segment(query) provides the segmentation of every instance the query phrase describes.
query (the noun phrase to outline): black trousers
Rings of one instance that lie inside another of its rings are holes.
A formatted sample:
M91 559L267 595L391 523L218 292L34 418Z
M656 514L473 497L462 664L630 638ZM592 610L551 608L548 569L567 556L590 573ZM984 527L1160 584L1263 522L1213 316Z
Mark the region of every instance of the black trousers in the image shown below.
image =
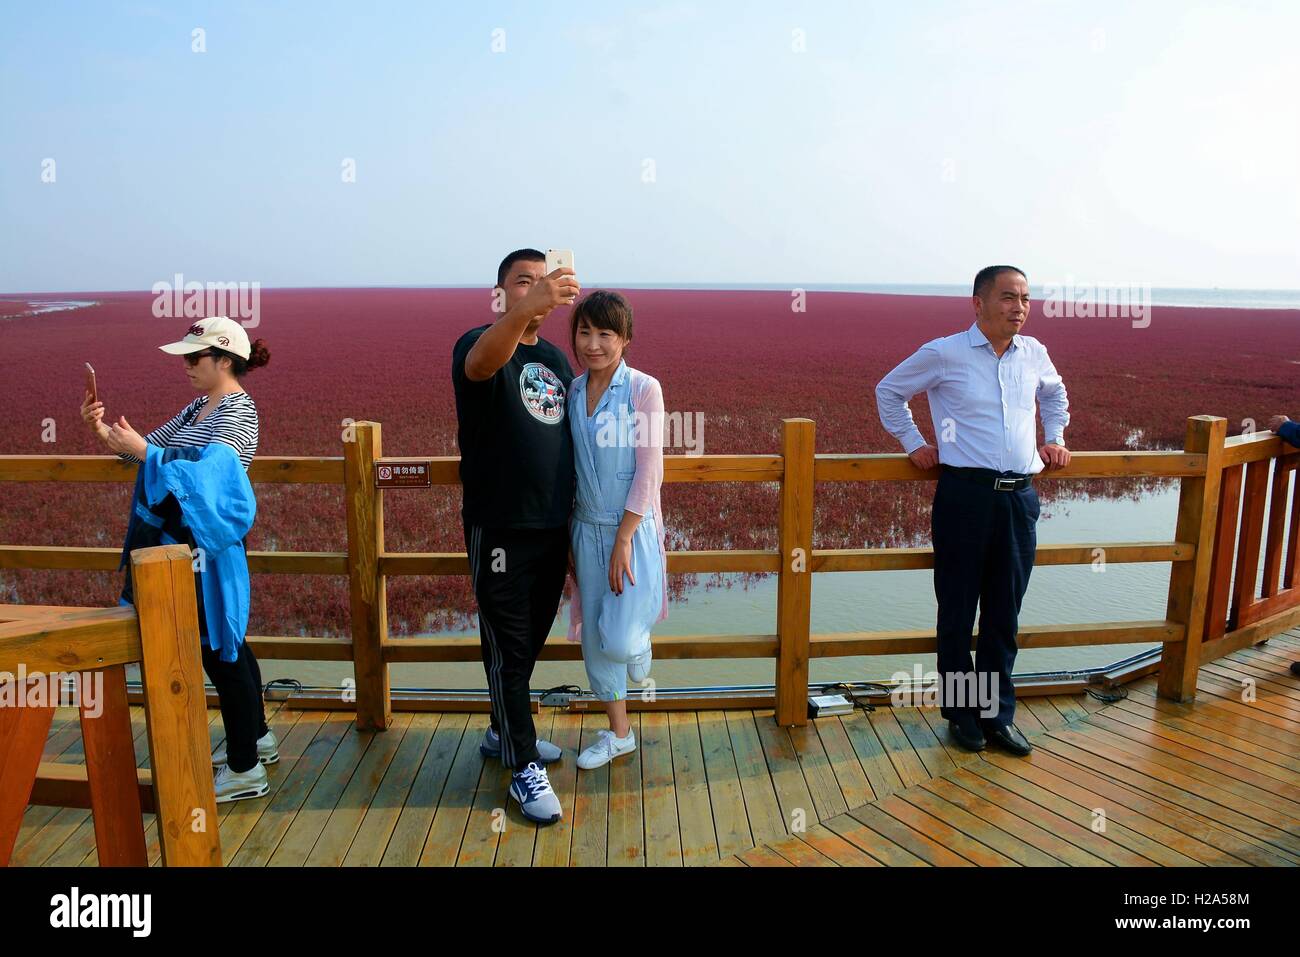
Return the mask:
M941 678L940 695L941 715L949 719L966 713L983 722L1007 726L1014 720L1015 694L1011 679L1017 650L1018 617L1035 558L1037 521L1040 513L1038 495L1032 484L1018 491L996 491L991 483L978 484L944 470L936 486L931 519L934 554L934 586L937 602L937 669ZM973 668L970 649L977 606L979 610L979 635Z
M256 740L267 733L268 729L265 719L260 668L255 657L246 642L241 642L237 659L233 662L220 661L219 652L210 648L205 640L202 646L202 659L204 668L217 693L226 736L227 761L232 771L248 771L258 763Z
M536 660L556 619L568 563L569 538L567 525L552 529L493 528L466 524L464 530L473 587L478 606L481 647L491 702L491 727L501 737L502 762L517 770L538 759L536 733L531 711L530 682Z

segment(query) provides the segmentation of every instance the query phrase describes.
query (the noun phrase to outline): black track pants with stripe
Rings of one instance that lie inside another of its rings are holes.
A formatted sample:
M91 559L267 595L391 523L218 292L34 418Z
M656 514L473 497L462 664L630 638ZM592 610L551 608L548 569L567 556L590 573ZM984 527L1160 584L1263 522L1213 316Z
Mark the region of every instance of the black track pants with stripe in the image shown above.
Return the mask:
M567 525L552 529L515 529L465 525L464 530L473 587L478 606L481 648L491 701L491 726L501 737L503 763L518 770L537 758L536 733L530 706L530 681L538 655L555 621L563 589L569 554L569 537Z

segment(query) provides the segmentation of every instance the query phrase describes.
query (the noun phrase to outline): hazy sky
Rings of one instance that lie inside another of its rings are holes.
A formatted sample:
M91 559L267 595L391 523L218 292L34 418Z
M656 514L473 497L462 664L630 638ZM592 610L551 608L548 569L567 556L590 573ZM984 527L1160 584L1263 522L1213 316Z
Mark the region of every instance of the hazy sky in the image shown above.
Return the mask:
M1157 286L1300 287L1300 3L1158 2L920 2L476 3L48 2L4 5L0 24L0 292L147 288L157 280L256 281L265 285L490 284L501 255L521 245L572 249L585 282L967 282L981 264L1019 263L1034 279L1149 283Z

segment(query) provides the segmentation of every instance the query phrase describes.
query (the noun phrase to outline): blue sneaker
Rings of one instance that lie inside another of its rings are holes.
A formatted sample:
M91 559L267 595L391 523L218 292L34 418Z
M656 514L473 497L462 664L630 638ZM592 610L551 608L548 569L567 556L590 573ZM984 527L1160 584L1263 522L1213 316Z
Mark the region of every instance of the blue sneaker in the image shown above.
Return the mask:
M563 813L557 797L550 785L546 770L536 762L531 762L522 770L513 772L508 794L519 804L521 812L526 819L541 825L548 825L559 821Z
M501 758L501 743L499 735L490 727L486 731L479 752L486 758ZM539 763L546 765L560 760L563 752L559 747L548 741L539 738L536 742Z

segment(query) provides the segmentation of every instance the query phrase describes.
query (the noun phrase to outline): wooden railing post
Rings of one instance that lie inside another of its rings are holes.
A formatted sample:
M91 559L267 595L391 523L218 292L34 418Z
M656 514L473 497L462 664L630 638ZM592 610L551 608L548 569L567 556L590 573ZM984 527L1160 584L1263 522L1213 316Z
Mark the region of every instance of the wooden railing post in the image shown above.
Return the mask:
M1243 465L1225 467L1221 473L1210 579L1207 587L1206 618L1203 642L1213 641L1223 637L1227 631L1229 611L1232 606L1231 593L1239 508L1241 504Z
M221 852L207 721L206 695L201 664L194 571L188 545L166 545L131 552L131 571L141 642L141 670L158 829L164 866L221 866Z
M815 423L807 418L784 419L782 441L783 471L778 531L780 562L778 582L777 622L778 645L775 686L775 719L782 727L807 724L809 658L815 440Z
M383 517L383 493L375 485L375 461L382 456L381 423L362 421L350 426L344 438L344 468L350 586L350 600L356 704L356 727L361 730L385 731L392 721L389 670L383 656L383 645L387 638L386 586L379 569L379 556L384 548Z
M1223 417L1200 415L1187 419L1185 452L1206 455L1205 475L1181 478L1176 540L1196 544L1193 560L1172 563L1167 603L1166 619L1184 625L1185 636L1182 641L1165 643L1162 650L1158 689L1159 696L1177 701L1189 701L1195 699L1201 647L1205 635L1206 610L1216 533L1223 467L1222 462L1227 422Z
M0 786L0 867L8 867L22 823L54 714L54 706L32 707L24 705L0 707ZM6 679L16 683L10 690L16 703L27 701L28 680L19 685L11 672Z
M116 665L88 674L78 674L80 717L97 855L100 866L149 866L124 665ZM97 681L102 682L97 714L88 704L85 684Z

